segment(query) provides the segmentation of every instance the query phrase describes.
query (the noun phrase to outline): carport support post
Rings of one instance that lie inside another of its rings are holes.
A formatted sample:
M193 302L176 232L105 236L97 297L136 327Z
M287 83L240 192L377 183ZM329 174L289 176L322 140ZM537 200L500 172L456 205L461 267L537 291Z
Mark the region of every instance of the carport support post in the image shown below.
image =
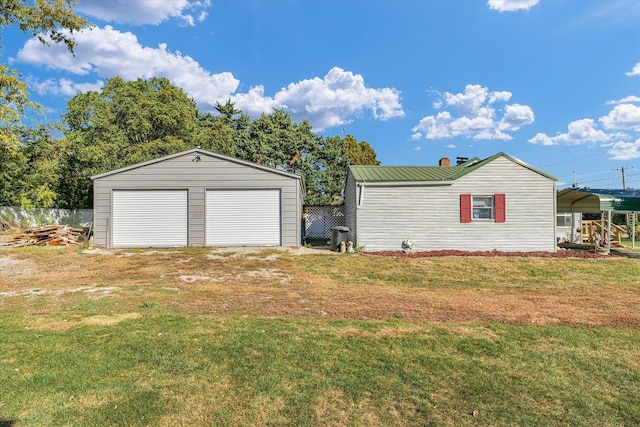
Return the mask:
M631 237L632 245L632 249L635 249L635 234L636 216L636 211L632 212L632 230Z
M571 210L571 234L570 236L571 240L571 244L575 243L575 215L574 210L572 205Z
M600 241L604 246L605 238L605 210L601 211L601 232Z
M610 253L611 245L611 225L612 211L608 209L607 214L607 222L608 220L607 229L607 254Z

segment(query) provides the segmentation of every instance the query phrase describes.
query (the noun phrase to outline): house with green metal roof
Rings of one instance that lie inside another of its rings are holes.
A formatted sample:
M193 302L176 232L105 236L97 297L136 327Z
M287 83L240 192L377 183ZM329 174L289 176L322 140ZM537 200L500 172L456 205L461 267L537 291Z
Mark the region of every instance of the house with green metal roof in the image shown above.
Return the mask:
M346 236L357 247L363 247L368 251L401 250L409 244L413 250L422 251L450 249L480 251L492 250L507 251L556 251L556 178L508 154L501 152L485 159L471 158L452 165L448 159L441 159L437 166L349 166L345 191L345 221L350 230Z

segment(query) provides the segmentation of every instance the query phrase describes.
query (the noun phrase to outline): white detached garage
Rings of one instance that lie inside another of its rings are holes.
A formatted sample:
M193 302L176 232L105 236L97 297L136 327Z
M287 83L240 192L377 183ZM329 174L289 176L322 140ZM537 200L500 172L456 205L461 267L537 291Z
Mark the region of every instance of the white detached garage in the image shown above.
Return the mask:
M196 246L300 246L302 205L304 193L303 182L300 176L199 149L194 149L91 177L94 182L94 241L96 245L117 248Z

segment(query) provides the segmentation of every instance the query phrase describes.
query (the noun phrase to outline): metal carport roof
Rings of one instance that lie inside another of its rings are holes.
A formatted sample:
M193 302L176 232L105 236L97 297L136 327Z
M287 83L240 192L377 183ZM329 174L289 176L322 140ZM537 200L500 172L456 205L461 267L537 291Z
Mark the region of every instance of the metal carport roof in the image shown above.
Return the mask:
M556 208L557 212L585 213L590 213L607 212L607 229L608 236L611 236L611 216L612 212L626 213L633 212L637 213L640 212L640 190L591 189L575 189L569 188L557 192L557 204ZM635 249L635 215L633 215L631 232L632 246ZM611 247L611 240L607 239L606 247L609 252ZM605 230L605 216L602 214L602 229Z
M603 211L624 212L640 212L640 190L591 189L575 189L570 188L561 190L557 194L557 212L595 213Z

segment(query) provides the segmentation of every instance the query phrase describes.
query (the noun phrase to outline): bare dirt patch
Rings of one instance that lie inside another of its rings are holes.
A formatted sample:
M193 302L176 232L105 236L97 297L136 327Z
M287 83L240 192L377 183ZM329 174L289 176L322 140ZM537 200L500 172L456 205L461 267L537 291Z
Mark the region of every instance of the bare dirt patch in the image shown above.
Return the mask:
M11 257L0 257L0 276L11 277L29 275L34 271L30 262L25 260L15 259Z
M83 286L82 287L64 288L31 288L7 291L0 291L0 297L14 297L23 296L34 297L47 295L58 296L71 293L82 293L93 296L90 298L98 298L103 297L119 289L113 286L105 287Z
M300 247L275 247L271 248L259 247L229 247L213 248L208 256L209 259L222 259L228 257L239 258L275 260L284 254L299 255L326 254L339 254L338 252L330 251L326 248L311 248L302 246Z

